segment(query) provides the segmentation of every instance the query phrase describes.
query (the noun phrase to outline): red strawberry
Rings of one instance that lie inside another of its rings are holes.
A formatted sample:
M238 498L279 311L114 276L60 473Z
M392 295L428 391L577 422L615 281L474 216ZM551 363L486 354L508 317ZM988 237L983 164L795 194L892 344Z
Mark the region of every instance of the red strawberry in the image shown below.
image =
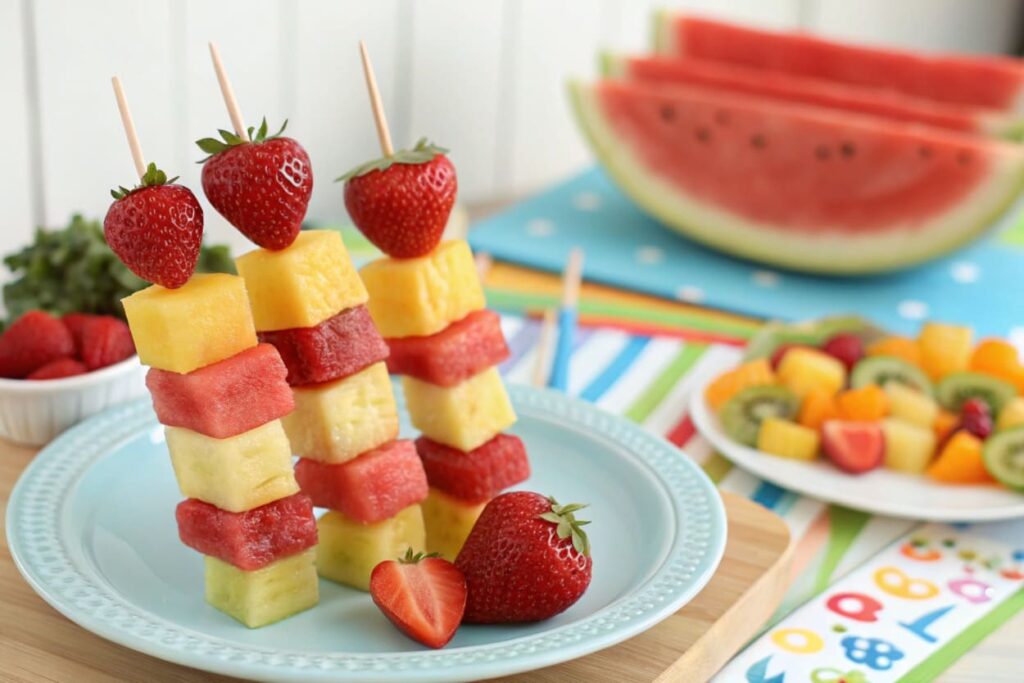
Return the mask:
M468 623L491 623L539 621L559 614L575 603L589 586L592 570L589 542L581 527L589 522L576 520L573 514L584 505L559 505L555 500L536 493L517 491L498 495L485 507L456 559L456 565L466 577L468 596L464 620Z
M422 138L413 150L402 150L389 157L366 163L338 179L345 180L344 196L346 208L353 222L370 241L389 256L403 258L422 256L433 250L440 240L456 197L457 181L455 169L445 154L447 150L434 146Z
M26 379L33 380L47 380L56 379L79 375L87 373L88 369L79 361L69 357L54 360L49 362L28 375Z
M74 344L71 334L60 320L43 311L34 310L21 315L0 337L0 377L15 378L23 378L50 362L74 354Z
M864 473L882 465L884 456L884 435L879 423L833 420L827 420L822 427L822 445L826 455L839 469L852 474Z
M108 210L104 222L104 233L108 244L121 261L140 278L170 288L183 286L195 270L200 251L203 229L203 214L202 209L192 192L184 186L172 184L176 177L168 180L165 173L151 163L139 186L130 190L123 187L111 192L115 201Z
M267 137L267 124L265 118L258 131L249 128L250 143L227 131L220 130L223 142L209 137L197 141L197 145L211 156L203 161L202 184L207 198L216 210L249 239L264 248L278 250L288 247L298 235L313 188L313 177L310 159L301 145L291 138L280 137L288 122L274 135Z
M128 325L123 321L112 316L90 316L81 327L80 335L77 339L80 358L89 370L94 370L111 365L126 359L135 354L134 342Z
M466 581L461 572L451 563L434 555L414 554L411 547L403 558L382 562L375 567L370 577L370 591L373 601L396 627L411 638L432 648L441 648L451 640L462 619L467 597Z
M87 323L95 315L84 313L69 313L62 316L61 320L70 332L75 344L75 357L80 359L82 352L82 335L84 327Z
M862 339L853 333L840 333L831 337L823 344L822 349L825 353L832 356L843 363L849 372L864 357L865 353Z

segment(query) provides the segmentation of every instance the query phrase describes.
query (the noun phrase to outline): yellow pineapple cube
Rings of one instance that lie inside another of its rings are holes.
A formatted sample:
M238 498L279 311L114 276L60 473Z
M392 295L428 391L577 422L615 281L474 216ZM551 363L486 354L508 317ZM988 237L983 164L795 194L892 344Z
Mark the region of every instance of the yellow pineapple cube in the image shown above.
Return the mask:
M898 382L891 381L882 386L889 399L889 411L892 417L903 421L930 429L938 416L939 406L933 398L916 389Z
M257 330L261 332L293 328L313 327L346 309L366 303L368 294L352 263L339 233L332 230L311 230L301 232L292 245L280 251L257 249L236 259L237 270L245 278Z
M460 239L442 243L429 254L418 258L402 259L382 258L363 267L360 273L370 294L368 307L374 321L382 335L386 338L430 335L442 331L450 324L485 306L484 295L472 254L468 244Z
M281 420L295 453L303 457L330 463L344 462L398 437L399 428L397 410L390 380L384 362L379 362L345 378L320 385L294 388L295 409Z
M929 322L922 327L918 340L922 367L933 380L937 380L949 373L968 369L973 348L973 331L970 327L953 325L935 322Z
M814 460L819 452L820 438L816 430L782 419L770 417L762 421L758 432L757 447L760 451L781 457L799 460Z
M437 553L450 561L454 561L481 513L487 503L467 503L431 487L427 497L421 504L426 534L426 548L428 552Z
M294 477L290 445L280 421L276 420L228 439L216 439L183 428L165 427L166 439L179 488L186 497L199 499L230 512L241 512L252 509L298 492L299 488Z
M936 453L937 441L936 435L930 426L924 426L895 418L881 420L885 446L884 455L884 466L890 469L913 474L920 474L925 471Z
M846 368L839 360L823 352L808 348L793 348L784 355L777 372L778 381L802 399L810 390L817 388L829 394L835 394L846 385Z
M166 371L185 373L228 358L256 345L257 340L244 282L241 277L225 274L196 274L182 287L172 290L155 284L122 300L137 351L142 363Z
M492 367L452 387L441 387L408 376L401 378L407 406L412 424L428 438L463 451L470 451L482 445L500 432L514 424L516 417L498 370Z
M1019 397L1015 397L1005 404L1000 411L997 417L996 426L997 430L1003 430L1024 425L1024 398Z
M329 511L318 520L319 544L317 548L317 570L322 577L366 591L369 587L370 574L376 565L385 560L392 560L404 555L410 547L417 553L425 549L424 521L419 505L412 505L402 510L394 517L372 524L364 524L350 518L338 511Z
M316 605L319 599L318 578L315 565L316 549L311 549L283 558L254 571L245 571L211 556L205 556L205 596L208 603L250 628L258 628L281 620Z

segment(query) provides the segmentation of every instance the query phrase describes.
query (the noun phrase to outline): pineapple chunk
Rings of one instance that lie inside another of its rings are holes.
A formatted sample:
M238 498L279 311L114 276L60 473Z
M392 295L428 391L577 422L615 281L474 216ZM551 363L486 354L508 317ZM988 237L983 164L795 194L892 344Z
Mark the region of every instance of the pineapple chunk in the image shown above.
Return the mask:
M452 387L441 387L407 376L402 378L403 387L410 418L414 426L430 439L463 451L470 451L482 445L500 432L514 424L516 417L498 370L492 367Z
M282 419L284 427L295 453L303 457L335 464L344 462L396 438L399 431L398 416L391 383L384 362L379 362L345 378L320 385L294 388L295 406L293 411Z
M363 524L348 517L338 511L329 511L318 520L319 544L317 550L317 570L322 577L366 591L369 587L370 574L376 565L385 560L392 560L404 555L410 547L416 552L424 551L425 545L424 521L419 505L412 505L402 510L394 517L372 524Z
M450 324L485 306L484 295L470 248L464 240L442 242L432 253L422 257L406 259L379 259L362 268L360 272L370 294L369 308L372 318L385 339L429 335L442 331Z
M778 381L802 399L811 390L816 388L829 394L835 394L843 388L846 382L846 370L844 365L833 357L818 350L806 348L793 348L784 355L777 372Z
M887 468L912 474L919 474L924 472L935 454L937 441L934 431L929 427L895 418L889 418L882 421L882 427L885 443L884 464Z
M273 623L316 605L319 599L318 578L315 565L316 550L312 548L303 552L281 559L255 571L244 571L211 556L205 556L205 596L208 603L250 628L256 628Z
M237 270L245 278L257 331L263 331L313 327L346 309L366 303L368 294L349 257L339 233L332 230L301 231L292 246L280 251L257 249L236 259Z
M241 277L225 274L196 274L182 287L172 290L154 284L122 300L137 351L142 363L159 369L183 374L228 358L256 345L257 341L244 281Z
M889 398L889 411L892 417L912 424L931 429L938 415L939 407L936 401L929 396L909 386L896 382L888 382L882 387Z
M968 369L972 353L973 331L970 327L952 325L935 322L929 322L923 326L918 339L918 343L921 353L921 362L923 370L935 381L952 372Z
M1024 398L1016 397L1009 401L1000 411L997 420L996 426L997 430L1003 430L1024 425Z
M183 428L165 427L166 439L179 488L186 497L199 499L229 512L243 512L298 492L299 488L294 477L290 447L280 420L275 420L257 428L226 439L216 439Z
M426 548L428 552L437 553L450 561L454 561L487 502L477 504L464 502L437 489L431 487L426 499L421 504L426 534Z
M817 431L780 418L768 418L762 421L758 434L757 447L760 451L781 457L799 460L812 460L816 458L820 447L820 438Z

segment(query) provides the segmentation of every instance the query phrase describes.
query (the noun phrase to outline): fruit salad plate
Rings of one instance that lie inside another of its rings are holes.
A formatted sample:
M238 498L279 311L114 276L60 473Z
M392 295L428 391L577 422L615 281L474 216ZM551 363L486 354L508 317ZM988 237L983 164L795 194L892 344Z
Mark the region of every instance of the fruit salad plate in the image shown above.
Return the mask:
M695 426L717 451L736 465L760 478L786 489L824 501L875 514L922 520L953 522L977 522L1024 517L1024 494L992 485L951 485L937 482L925 476L906 474L881 467L862 474L847 474L823 459L804 461L785 458L763 452L735 441L726 433L720 420L705 398L705 390L714 377L710 376L691 395L690 416Z
M256 630L247 629L203 602L203 563L201 557L178 542L173 509L180 499L161 432L147 400L112 408L69 431L43 450L21 477L8 503L6 532L11 553L24 578L50 604L79 625L107 639L146 654L207 671L265 681L462 681L514 674L583 656L634 636L669 616L697 594L713 575L725 547L726 521L720 497L706 475L676 448L631 423L551 391L515 386L509 391L521 419L513 430L529 448L534 474L521 488L549 493L565 501L587 502L594 561L593 581L583 598L565 613L545 622L508 626L463 626L444 650L429 650L402 636L374 606L368 594L322 580L320 605L282 622ZM403 408L403 434L412 434Z

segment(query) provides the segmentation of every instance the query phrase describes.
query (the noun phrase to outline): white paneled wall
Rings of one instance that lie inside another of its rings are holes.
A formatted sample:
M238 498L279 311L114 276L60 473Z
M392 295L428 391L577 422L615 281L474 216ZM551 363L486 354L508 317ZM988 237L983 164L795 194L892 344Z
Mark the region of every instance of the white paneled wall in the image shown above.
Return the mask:
M134 181L108 78L116 72L124 81L146 156L199 191L200 153L193 141L229 126L208 57L207 41L219 44L248 125L257 125L264 114L273 127L288 117L289 131L310 150L316 179L309 217L320 222L343 218L341 189L332 178L378 152L355 44L363 37L371 50L396 145L410 145L423 134L451 148L460 176L461 197L469 202L522 194L565 176L588 163L588 154L577 134L565 96L566 78L593 76L599 49L642 51L649 43L651 14L657 7L670 7L776 28L806 27L830 35L885 44L977 51L1009 49L1024 14L1019 0L619 0L0 0L0 124L7 133L4 164L0 168L5 226L0 232L0 250L5 252L26 240L34 224L61 225L74 210L101 217L109 204L108 188ZM208 212L209 235L215 241L243 242L213 211Z

